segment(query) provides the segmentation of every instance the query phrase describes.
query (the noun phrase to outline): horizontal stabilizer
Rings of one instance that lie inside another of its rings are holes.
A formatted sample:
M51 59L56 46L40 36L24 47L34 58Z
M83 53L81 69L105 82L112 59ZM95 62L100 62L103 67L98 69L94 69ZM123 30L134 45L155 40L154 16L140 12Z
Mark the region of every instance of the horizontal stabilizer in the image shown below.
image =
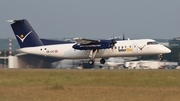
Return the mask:
M16 22L20 22L24 20L7 20L7 22L13 23Z

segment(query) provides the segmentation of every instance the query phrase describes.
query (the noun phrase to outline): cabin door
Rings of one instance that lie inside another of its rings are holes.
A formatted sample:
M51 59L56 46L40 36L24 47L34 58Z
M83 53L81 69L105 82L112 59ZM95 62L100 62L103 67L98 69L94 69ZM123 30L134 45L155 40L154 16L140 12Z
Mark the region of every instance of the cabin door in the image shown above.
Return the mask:
M133 54L134 53L138 53L138 45L137 44L133 44L132 47Z

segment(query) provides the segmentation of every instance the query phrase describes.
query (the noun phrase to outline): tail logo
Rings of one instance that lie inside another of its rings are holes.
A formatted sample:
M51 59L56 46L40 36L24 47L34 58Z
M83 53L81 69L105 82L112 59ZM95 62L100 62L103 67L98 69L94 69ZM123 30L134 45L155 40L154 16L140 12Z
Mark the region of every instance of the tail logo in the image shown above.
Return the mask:
M31 32L27 32L29 33L24 36L22 33L20 36L16 35L23 43L26 38L32 31L29 31Z

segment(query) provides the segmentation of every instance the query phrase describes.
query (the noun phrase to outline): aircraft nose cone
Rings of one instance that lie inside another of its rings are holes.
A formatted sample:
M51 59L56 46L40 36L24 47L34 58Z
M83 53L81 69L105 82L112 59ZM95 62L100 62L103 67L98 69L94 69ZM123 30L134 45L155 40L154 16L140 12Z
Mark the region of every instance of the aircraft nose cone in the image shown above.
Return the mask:
M169 48L165 47L164 46L163 53L171 53L171 50Z
M168 48L167 53L171 53L171 50L169 49Z

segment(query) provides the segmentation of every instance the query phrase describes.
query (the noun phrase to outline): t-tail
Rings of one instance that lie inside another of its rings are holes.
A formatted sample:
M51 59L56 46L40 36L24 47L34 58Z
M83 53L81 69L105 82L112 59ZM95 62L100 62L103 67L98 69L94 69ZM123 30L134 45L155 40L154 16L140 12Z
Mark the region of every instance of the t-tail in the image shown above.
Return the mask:
M21 48L28 47L42 46L43 44L38 36L31 26L28 22L27 20L23 19L21 20L8 20L8 22L13 22L13 24L11 24L11 26L15 35L15 37L16 37Z

